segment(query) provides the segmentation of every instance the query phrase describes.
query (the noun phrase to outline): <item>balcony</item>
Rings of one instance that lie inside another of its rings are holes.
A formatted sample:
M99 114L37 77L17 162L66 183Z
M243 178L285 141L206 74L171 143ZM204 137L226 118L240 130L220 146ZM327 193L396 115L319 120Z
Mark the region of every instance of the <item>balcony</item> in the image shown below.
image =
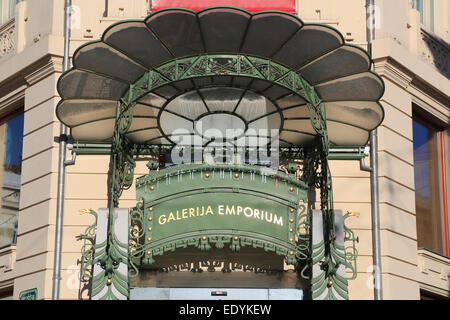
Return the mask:
M442 39L438 36L431 32L421 28L421 32L420 36L422 40L420 46L420 54L421 58L427 62L435 67L440 73L450 79L450 45L446 41Z

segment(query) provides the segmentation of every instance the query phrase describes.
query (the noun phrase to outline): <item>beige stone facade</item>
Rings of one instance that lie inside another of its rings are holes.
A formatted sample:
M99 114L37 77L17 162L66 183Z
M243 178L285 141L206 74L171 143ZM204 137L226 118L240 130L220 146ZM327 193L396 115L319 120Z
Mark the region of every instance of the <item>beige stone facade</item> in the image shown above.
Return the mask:
M386 118L378 129L379 183L383 298L388 299L420 299L422 292L450 297L450 253L440 254L418 247L416 218L413 141L413 119L418 113L437 123L444 135L445 159L443 176L450 182L450 138L449 134L450 114L450 3L446 0L434 0L435 22L432 32L420 23L420 13L413 8L410 0L376 0L376 28L373 55L375 70L385 81L386 91L382 101ZM14 14L0 29L0 117L5 117L13 111L22 109L24 114L22 168L17 243L0 249L0 299L18 299L21 291L37 287L39 299L51 299L54 258L58 164L58 143L54 142L54 137L59 135L59 122L55 115L55 107L59 100L56 85L62 70L64 11L64 0L26 0L17 3ZM107 206L107 176L109 157L98 155L78 155L75 165L67 167L65 191L61 292L60 299L79 299L78 273L81 244L76 238L93 222L92 217L78 214L82 208L102 208ZM358 277L349 284L350 299L373 299L372 236L370 199L370 174L360 170L359 160L336 160L331 163L335 207L342 210L360 212L359 218L350 218L348 224L360 239L358 246ZM84 42L99 39L105 28L115 22L129 18L143 18L148 15L149 0L118 0L100 1L72 0L74 6L70 48L71 53ZM366 0L297 0L297 10L302 21L328 24L338 29L349 43L367 48ZM134 187L122 194L120 207L126 208L135 206ZM148 172L144 162L139 162L135 172L136 178ZM449 202L449 184L440 198Z

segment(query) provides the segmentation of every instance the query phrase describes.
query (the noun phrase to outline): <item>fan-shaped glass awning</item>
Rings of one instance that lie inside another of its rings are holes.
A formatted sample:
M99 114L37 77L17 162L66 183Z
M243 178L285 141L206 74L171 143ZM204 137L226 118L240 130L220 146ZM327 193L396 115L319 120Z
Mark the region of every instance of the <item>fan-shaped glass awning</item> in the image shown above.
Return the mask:
M198 12L177 8L157 11L144 20L123 21L108 28L104 33L101 40L88 43L77 49L73 58L73 68L62 75L58 84L58 90L62 99L57 107L57 117L70 128L73 139L87 141L111 141L120 104L132 107L131 121L125 136L137 144L177 144L185 138L200 139L203 145L214 143L234 144L240 137L267 136L270 129L279 130L280 145L295 146L308 144L318 135L311 110L322 103L326 116L326 128L331 145L342 146L363 145L367 143L370 132L382 122L385 113L379 102L384 90L383 80L371 70L371 59L363 49L345 43L341 34L329 26L304 23L294 15L282 12L266 11L253 14L237 8L213 7Z

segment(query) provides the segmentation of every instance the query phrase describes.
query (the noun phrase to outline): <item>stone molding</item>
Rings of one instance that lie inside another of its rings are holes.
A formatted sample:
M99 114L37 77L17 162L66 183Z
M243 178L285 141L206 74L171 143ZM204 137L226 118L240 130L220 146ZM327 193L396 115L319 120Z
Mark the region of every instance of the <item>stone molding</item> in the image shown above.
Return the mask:
M449 280L450 282L450 258L422 248L418 248L418 265L420 273L419 280L420 288L430 292L441 296L450 297Z
M0 97L0 116L1 116L10 112L21 105L23 102L25 97L25 93L26 85L22 85L5 95Z
M14 278L13 273L15 263L16 259L16 245L12 245L7 247L0 249L0 290L12 286L13 278Z
M27 74L24 78L26 82L29 86L33 85L54 73L62 73L62 58L53 56L49 56L48 60L45 61L32 71Z
M448 105L450 105L450 99L445 93L437 89L405 67L401 65L401 63L394 60L390 57L385 57L374 61L375 72L376 72L381 76L388 79L402 88L411 95L411 101L434 116L440 121L444 123L449 123L448 109Z

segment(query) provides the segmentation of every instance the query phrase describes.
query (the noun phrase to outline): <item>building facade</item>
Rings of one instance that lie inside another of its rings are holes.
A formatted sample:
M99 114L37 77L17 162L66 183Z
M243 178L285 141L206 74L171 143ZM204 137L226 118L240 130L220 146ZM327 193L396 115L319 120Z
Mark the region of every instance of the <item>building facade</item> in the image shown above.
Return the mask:
M450 3L445 0L413 0L391 1L375 0L375 39L371 45L375 71L383 78L386 89L381 101L385 112L384 120L378 130L380 234L382 288L384 299L421 299L448 298L450 294L450 240L448 212L450 169L450 132L450 84L449 33ZM62 69L64 46L64 2L55 0L0 0L0 119L2 199L0 217L0 299L18 299L27 290L36 289L38 299L52 299L58 174L58 141L60 123L54 112L60 98L56 88ZM80 290L79 274L82 243L78 238L93 221L92 216L79 214L80 210L87 208L105 208L109 205L107 191L109 156L87 152L76 156L75 164L66 167L60 299L87 299L87 290ZM344 211L359 212L359 218L348 219L348 225L359 238L356 279L349 281L349 299L374 299L372 238L370 174L361 169L359 160L332 160L330 165L333 178L334 207ZM80 46L88 41L99 39L107 27L116 22L128 19L143 19L152 11L149 0L119 0L97 1L73 0L70 46L71 55ZM367 9L365 0L337 1L298 0L295 5L298 16L306 23L319 23L329 25L340 31L346 42L367 48ZM135 185L121 195L120 208L133 208L136 204ZM134 178L149 174L145 161L138 161Z

